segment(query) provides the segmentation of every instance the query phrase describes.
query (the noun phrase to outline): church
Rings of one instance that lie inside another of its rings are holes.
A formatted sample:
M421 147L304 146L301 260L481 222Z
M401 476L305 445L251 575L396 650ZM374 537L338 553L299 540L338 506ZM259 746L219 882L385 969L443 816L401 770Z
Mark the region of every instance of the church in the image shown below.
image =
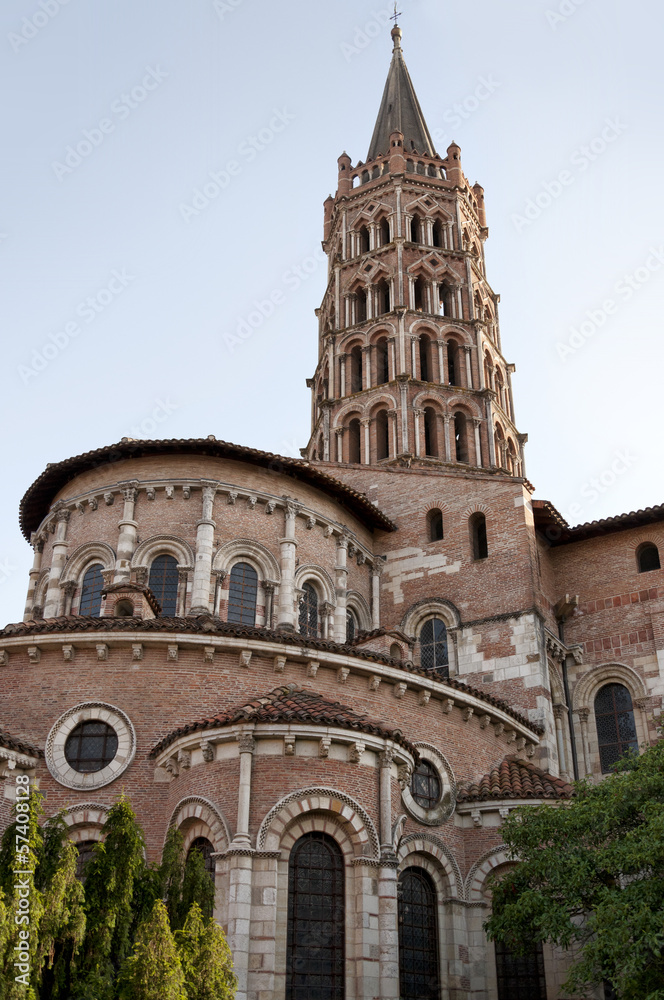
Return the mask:
M664 505L571 528L548 500L533 498L511 388L514 366L504 356L498 302L485 269L487 215L482 187L467 180L458 144L436 151L404 59L401 29L396 25L387 82L365 162L339 156L337 193L325 200L323 242L329 268L318 320L318 364L311 378L311 437L297 460L206 437L190 440L124 440L48 466L21 500L20 525L34 552L23 621L0 631L5 713L0 732L0 827L10 823L16 774L33 775L45 795L48 814L61 810L83 858L99 838L107 811L124 790L145 830L149 861L159 858L170 825L182 829L187 850L200 850L216 887L216 914L232 946L240 1000L548 1000L559 997L569 958L545 945L522 959L487 941L482 927L491 908L487 876L510 863L501 839L501 822L517 805L569 799L574 778L601 778L621 754L656 739L664 691Z

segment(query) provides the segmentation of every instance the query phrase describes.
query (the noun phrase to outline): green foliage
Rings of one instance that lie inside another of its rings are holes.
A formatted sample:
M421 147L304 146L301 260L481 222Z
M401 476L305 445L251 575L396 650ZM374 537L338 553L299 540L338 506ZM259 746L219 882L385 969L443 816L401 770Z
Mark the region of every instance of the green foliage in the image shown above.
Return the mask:
M184 988L184 977L174 938L169 925L167 909L162 900L157 900L148 919L139 927L133 955L126 960L120 979L120 995L123 1000L188 1000Z
M622 1000L664 1000L664 775L664 739L638 757L627 760L600 783L578 782L574 801L556 806L521 807L510 814L502 830L512 858L521 862L493 884L493 913L486 926L488 935L517 950L534 941L549 941L566 949L573 945L578 956L564 989L576 995L605 980L612 983Z
M199 905L195 902L189 912L182 930L178 931L175 935L185 979L188 1000L233 1000L237 983L233 970L231 953L222 928L211 919L205 920Z
M83 886L76 876L78 852L74 844L67 839L62 843L59 857L53 857L52 862L55 866L44 892L44 910L39 931L39 946L37 952L37 967L42 970L43 994L52 1000L69 997L73 977L75 973L77 956L85 934L86 923Z
M198 905L205 917L210 918L213 912L215 891L214 884L206 868L203 856L198 850L194 849L190 853L185 864L182 889L182 900L177 929L184 924L186 917L192 906Z
M214 884L205 868L203 856L198 850L191 851L185 862L184 853L184 839L182 833L172 826L168 832L162 858L162 862L157 871L158 896L165 900L171 926L174 931L182 928L192 906L197 903L205 917L212 916L214 904Z

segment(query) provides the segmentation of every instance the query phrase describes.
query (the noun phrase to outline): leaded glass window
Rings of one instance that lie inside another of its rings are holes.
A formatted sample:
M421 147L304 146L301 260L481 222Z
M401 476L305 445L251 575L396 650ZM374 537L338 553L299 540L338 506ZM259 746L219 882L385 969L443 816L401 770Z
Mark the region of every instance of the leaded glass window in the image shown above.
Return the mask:
M149 577L149 587L160 605L162 615L169 617L175 616L177 609L177 602L179 579L179 574L176 558L165 554L157 557L152 564Z
M503 943L495 942L495 950L498 992L498 1000L546 1000L546 986L542 948L541 942L537 944L524 955L516 955Z
M95 564L87 569L83 578L79 611L80 615L99 617L101 609L102 595L105 586L103 577L101 564Z
M440 995L436 891L430 875L423 869L413 867L405 870L400 876L398 886L399 952L400 1000L438 1000Z
M300 603L299 616L299 629L301 634L312 637L318 637L319 616L318 611L318 596L312 584L306 582L303 587L303 595Z
M447 630L443 621L437 618L432 618L425 623L420 633L421 666L427 668L435 668L442 676L447 677L449 672L448 667L448 653Z
M416 803L425 809L434 809L440 801L442 789L440 778L437 771L429 761L421 760L413 773L411 781L411 794Z
M250 564L240 562L234 565L230 575L228 613L228 621L248 625L255 625L258 587L258 576L256 571Z
M75 770L81 773L90 773L100 771L114 760L118 747L118 738L114 729L106 723L99 720L91 720L81 723L75 727L68 737L65 744L65 757L69 765Z
M595 715L602 773L609 773L614 763L630 750L638 752L638 743L631 696L627 688L622 685L615 683L607 685L600 690L595 699Z
M322 832L313 832L299 839L292 849L289 865L286 990L286 1000L345 1000L344 969L345 910L344 897L344 865L342 852L332 837Z

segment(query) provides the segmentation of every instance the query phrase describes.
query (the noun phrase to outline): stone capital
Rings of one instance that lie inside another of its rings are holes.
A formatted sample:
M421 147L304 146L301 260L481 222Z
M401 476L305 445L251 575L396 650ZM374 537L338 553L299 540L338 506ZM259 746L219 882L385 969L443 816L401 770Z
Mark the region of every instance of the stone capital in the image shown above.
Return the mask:
M239 754L248 753L254 754L256 746L256 741L251 734L241 733L236 735L239 746Z

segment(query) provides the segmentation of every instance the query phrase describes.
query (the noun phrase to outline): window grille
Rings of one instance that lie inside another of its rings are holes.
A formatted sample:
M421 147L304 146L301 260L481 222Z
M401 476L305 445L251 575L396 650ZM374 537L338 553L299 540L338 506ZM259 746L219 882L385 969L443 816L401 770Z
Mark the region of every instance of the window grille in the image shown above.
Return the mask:
M347 644L351 644L354 642L356 631L356 621L352 611L348 610L346 617L346 640Z
M79 609L79 615L96 617L100 616L102 597L102 592L105 587L101 564L96 564L88 568L83 579Z
M204 862L205 868L214 884L216 866L214 857L212 856L214 852L214 847L210 841L204 837L198 837L191 843L187 855L188 859L194 851L198 851L202 855Z
M286 990L286 1000L345 1000L344 967L345 912L344 895L344 865L342 852L334 840L324 832L312 832L298 840L292 850L289 863Z
M411 794L416 803L425 809L432 809L437 806L441 798L442 788L440 779L436 770L428 760L421 760L413 773L411 781Z
M149 587L160 605L162 615L166 617L172 617L176 615L179 580L178 564L175 558L165 554L157 557L152 564L149 577Z
M602 774L612 771L612 765L630 750L638 753L638 743L631 696L627 688L622 685L615 683L604 686L597 694L594 706Z
M524 955L515 955L504 943L496 942L495 949L498 990L498 1000L546 1000L547 995L542 948L541 942Z
M118 747L118 738L114 729L106 723L98 720L90 720L77 725L67 739L65 746L65 757L69 765L75 770L81 773L90 773L100 771L114 760Z
M440 979L438 954L437 903L435 887L431 878L425 870L418 868L408 868L400 875L398 887L400 1000L438 1000L440 993Z
M428 669L435 668L442 676L447 677L449 672L448 667L449 663L448 654L447 629L443 621L437 618L433 618L426 621L420 633L420 656L421 666Z
M253 626L256 620L257 594L258 590L258 576L256 570L250 565L246 563L238 563L232 568L230 576L228 611L228 621Z
M313 586L309 583L305 583L303 587L303 596L300 604L299 617L299 625L301 634L312 637L318 637L319 622L318 607L318 596Z

